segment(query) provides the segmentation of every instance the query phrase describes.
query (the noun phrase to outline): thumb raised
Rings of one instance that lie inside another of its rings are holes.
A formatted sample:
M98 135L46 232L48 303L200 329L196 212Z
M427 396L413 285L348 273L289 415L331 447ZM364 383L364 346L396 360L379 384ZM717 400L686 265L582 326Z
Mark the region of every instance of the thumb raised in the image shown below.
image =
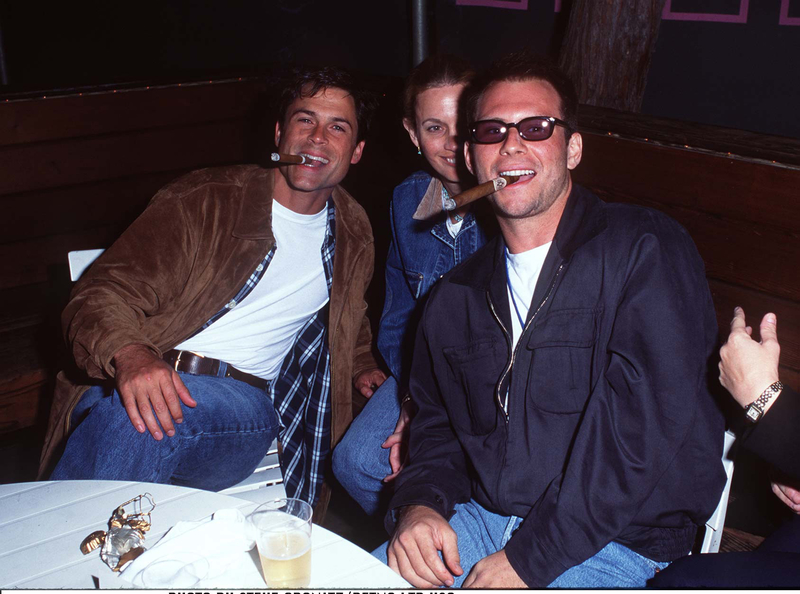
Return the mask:
M773 313L767 313L763 318L760 325L760 334L762 343L769 341L777 341L777 316Z

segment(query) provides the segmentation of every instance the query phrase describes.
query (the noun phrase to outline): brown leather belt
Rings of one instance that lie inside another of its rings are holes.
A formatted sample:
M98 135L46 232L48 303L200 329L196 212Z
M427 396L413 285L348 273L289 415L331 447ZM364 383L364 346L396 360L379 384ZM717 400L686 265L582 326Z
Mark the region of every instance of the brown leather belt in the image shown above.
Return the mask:
M221 361L212 358L204 357L188 351L172 350L165 353L161 358L177 371L183 372L195 375L204 375L220 377L228 377L244 382L259 389L266 390L269 385L270 381L241 371L228 364L224 375L220 376L219 372Z

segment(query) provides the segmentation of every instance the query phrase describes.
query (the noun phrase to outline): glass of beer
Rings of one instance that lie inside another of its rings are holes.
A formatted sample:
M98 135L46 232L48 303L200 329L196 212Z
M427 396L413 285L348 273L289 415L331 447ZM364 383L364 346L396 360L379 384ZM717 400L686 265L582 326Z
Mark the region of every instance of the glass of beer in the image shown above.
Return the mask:
M281 498L261 505L250 514L249 519L256 529L256 541L265 581L270 588L279 589L302 588L309 587L311 572L311 542L312 508L307 502L294 498Z

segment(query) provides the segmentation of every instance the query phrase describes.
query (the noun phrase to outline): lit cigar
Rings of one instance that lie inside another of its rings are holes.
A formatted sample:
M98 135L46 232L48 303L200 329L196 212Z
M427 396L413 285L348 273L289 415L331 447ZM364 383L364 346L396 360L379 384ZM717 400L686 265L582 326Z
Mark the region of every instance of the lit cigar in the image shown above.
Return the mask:
M509 184L516 182L520 176L506 175L483 183L446 200L444 207L444 211L452 211L472 202L504 188Z
M284 154L273 152L271 155L271 159L273 162L277 162L289 164L304 164L307 160L305 156L301 155L296 155Z

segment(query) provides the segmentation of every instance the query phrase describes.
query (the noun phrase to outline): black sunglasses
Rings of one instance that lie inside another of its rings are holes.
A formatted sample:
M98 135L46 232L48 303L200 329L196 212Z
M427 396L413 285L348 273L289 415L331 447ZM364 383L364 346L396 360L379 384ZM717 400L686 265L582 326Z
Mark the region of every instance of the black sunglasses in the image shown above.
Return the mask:
M552 136L556 125L564 126L569 132L570 127L566 122L557 118L548 116L535 116L522 119L519 123L505 123L499 120L481 120L476 122L470 127L471 137L476 143L485 144L493 144L505 141L511 128L516 128L521 138L528 141L541 141L546 140Z

